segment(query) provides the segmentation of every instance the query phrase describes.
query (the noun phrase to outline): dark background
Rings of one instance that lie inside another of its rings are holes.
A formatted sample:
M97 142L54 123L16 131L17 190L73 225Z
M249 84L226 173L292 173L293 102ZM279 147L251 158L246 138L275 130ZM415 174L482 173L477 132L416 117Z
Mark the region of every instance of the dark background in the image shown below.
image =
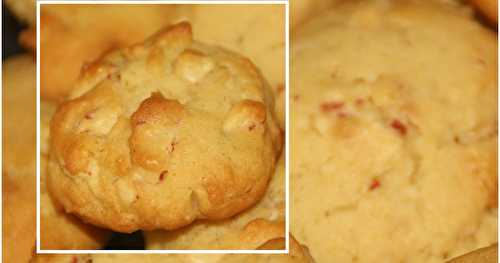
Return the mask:
M17 40L20 32L28 26L19 23L10 11L6 7L2 2L3 11L2 22L2 61L11 56L22 53L24 52L23 48L19 45ZM135 250L144 249L144 241L141 232L138 231L131 234L114 233L109 243L104 249L123 250Z

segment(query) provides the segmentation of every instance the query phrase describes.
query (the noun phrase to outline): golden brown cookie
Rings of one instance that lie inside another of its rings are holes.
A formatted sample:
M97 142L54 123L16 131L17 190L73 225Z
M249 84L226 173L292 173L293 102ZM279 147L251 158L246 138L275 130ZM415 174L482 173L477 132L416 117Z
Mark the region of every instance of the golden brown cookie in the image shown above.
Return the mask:
M35 183L35 99L35 69L32 57L25 55L10 58L3 62L3 80L2 84L3 88L3 159L2 182L3 191L2 196L3 216L2 220L3 236L3 262L27 262L35 245L36 206Z
M157 254L104 254L82 255L52 255L48 254L42 255L35 255L30 262L35 263L73 263L88 262L99 263L122 262L127 262L131 263L140 262L157 263L155 262L172 263L312 263L314 262L309 253L307 247L300 245L291 235L290 240L290 250L289 254L202 254L186 254L182 255L178 254L165 254L161 255ZM283 249L284 239L275 239L267 242L258 249Z
M454 256L453 251L462 241L475 234L489 208L497 205L497 37L454 5L434 3L430 1L347 1L301 27L291 45L291 161L291 230L299 241L308 245L314 258L320 262L441 262ZM496 231L490 229L489 236L496 239Z
M217 222L213 222L201 221L180 229L172 231L164 231L160 230L148 232L144 232L146 244L146 249L174 249L178 250L193 249L255 249L272 239L285 237L285 170L284 155L282 155L264 197L254 206L232 218Z
M470 0L471 3L485 16L492 22L496 25L498 21L498 0Z
M114 52L87 68L68 101L59 107L51 123L51 152L48 186L55 199L69 212L77 214L86 221L118 231L129 232L136 230L173 229L189 224L196 219L222 219L232 216L254 204L264 193L281 147L281 137L272 111L274 103L269 87L252 63L247 59L223 49L193 41L190 24L181 23L164 29L143 43Z
M476 250L471 252L467 254L453 259L453 260L449 261L449 263L497 263L498 261L498 244L494 244L494 245Z
M46 187L48 149L49 141L49 123L55 109L55 105L45 102L40 105L41 111L41 121L40 128L41 148L40 167L41 171L40 178L40 201L41 205L40 218L40 249L98 249L102 248L110 236L110 232L84 223L76 217L70 214L66 214L63 210L52 198Z

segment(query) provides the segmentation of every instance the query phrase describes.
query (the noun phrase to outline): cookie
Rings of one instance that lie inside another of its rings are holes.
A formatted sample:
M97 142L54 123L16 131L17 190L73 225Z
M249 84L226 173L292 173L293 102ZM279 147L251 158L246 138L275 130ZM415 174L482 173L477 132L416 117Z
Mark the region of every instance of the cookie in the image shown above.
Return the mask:
M48 186L56 201L61 203L67 212L75 213L88 222L120 232L131 232L136 230L175 229L189 224L198 219L216 220L230 217L248 208L262 197L274 168L281 145L281 136L272 111L274 106L271 92L266 82L248 59L220 48L193 41L190 24L181 23L162 30L142 44L115 51L87 68L68 101L59 107L51 123L51 151Z
M140 41L170 23L170 14L174 9L173 5L62 5L42 5L40 13L40 43L41 97L44 99L59 102L67 96L78 77L82 66L93 61L111 49L118 47L124 47ZM36 29L32 28L23 33L20 38L22 44L34 50L36 49ZM146 17L149 19L130 19L133 17Z
M10 10L21 21L30 25L34 25L36 22L36 6L35 1L37 0L5 0L4 2Z
M310 247L313 257L320 262L441 262L454 256L452 252L462 241L476 232L488 208L497 206L497 37L454 5L439 4L429 1L349 1L310 21L299 30L291 45L291 158L290 162L291 196L291 232ZM489 230L490 237L496 239L496 231Z
M278 163L273 177L272 177L265 195L255 206L243 212L232 218L217 222L207 222L201 221L180 229L172 231L164 231L158 230L144 233L146 249L166 249L173 250L202 249L255 249L272 239L285 237L285 178L284 155L282 155Z
M35 245L36 206L35 181L35 97L34 92L36 72L32 56L20 55L7 59L3 64L2 79L3 93L3 156L2 185L3 189L2 198L3 213L2 218L3 240L2 245L4 254L2 259L6 262L28 261Z
M494 244L494 245L476 250L467 254L454 259L448 262L451 263L494 263L498 262L498 244Z
M498 21L498 0L470 0L471 3L485 16L492 22L496 25Z
M41 171L40 176L40 202L41 206L40 217L40 249L57 249L61 250L68 249L98 249L102 248L110 237L110 232L84 223L74 216L65 213L59 205L55 203L47 189L46 185L49 131L49 126L50 120L55 109L55 106L43 101L40 107L41 113L40 136L41 140L40 144L41 146L40 167Z
M312 263L314 262L309 253L307 247L301 245L292 237L290 237L290 254L161 254L103 254L81 255L65 255L61 254L57 255L43 254L35 255L30 262L35 263L54 263L87 262L101 263L116 262L123 262L124 260L131 263L138 262L148 262L153 263L157 262L172 263ZM259 249L283 249L283 239L276 239L265 243Z

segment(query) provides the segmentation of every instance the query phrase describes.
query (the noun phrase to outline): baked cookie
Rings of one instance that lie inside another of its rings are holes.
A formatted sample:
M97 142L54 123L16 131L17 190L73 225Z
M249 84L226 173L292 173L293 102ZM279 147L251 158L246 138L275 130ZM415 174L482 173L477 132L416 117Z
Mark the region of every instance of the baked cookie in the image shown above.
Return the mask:
M301 27L291 45L291 190L291 230L300 242L307 243L314 258L320 262L441 262L454 256L452 252L462 241L476 232L487 209L497 205L497 37L454 6L428 1L347 1ZM496 239L497 232L491 229L489 236Z
M196 219L216 220L231 217L257 202L264 193L281 147L281 137L272 111L274 101L266 82L249 60L229 51L193 41L190 24L181 23L162 30L142 44L115 51L86 69L68 101L59 107L51 123L51 151L48 186L55 199L69 212L77 214L86 221L121 232L131 232L136 230L175 229L191 223Z
M290 240L290 250L289 254L141 254L103 254L81 255L65 255L61 254L57 255L43 254L35 255L30 262L35 263L60 263L89 262L98 263L121 262L125 261L130 263L141 262L145 262L154 263L158 262L167 263L312 263L314 262L309 253L307 247L300 245L291 235ZM267 242L258 249L283 249L284 239L275 239Z
M35 245L36 206L35 181L35 112L35 77L36 71L32 57L25 54L7 59L3 64L2 79L3 93L3 156L2 185L3 189L2 198L3 213L2 218L3 240L3 262L27 262Z
M4 2L7 6L14 14L17 18L23 22L33 25L36 23L36 5L35 0L5 0Z
M169 24L174 5L62 5L42 5L40 13L40 47L41 95L44 100L60 101L64 99L77 79L82 66L96 59L104 53L113 48L126 46L141 41L164 26ZM20 38L21 43L34 50L36 49L36 31L34 27L22 34ZM130 19L134 17L146 17L149 19Z
M85 224L76 217L65 213L59 205L55 203L46 187L49 130L49 126L50 120L55 109L55 106L46 102L42 102L41 106L40 143L41 147L40 167L41 171L40 178L40 201L41 205L40 218L40 243L41 249L99 249L104 246L110 235L110 231L102 230L91 225Z
M285 237L285 178L284 155L281 155L273 177L272 177L265 195L255 206L243 212L232 218L217 222L206 222L200 221L181 229L170 231L164 231L160 230L148 232L144 232L146 244L146 249L166 249L173 250L202 249L255 249L262 245L266 242L273 239Z
M449 263L494 263L498 262L498 244L494 244L494 245L476 250L464 255L449 261Z
M496 25L498 21L498 0L470 0L471 3L485 16L492 22Z

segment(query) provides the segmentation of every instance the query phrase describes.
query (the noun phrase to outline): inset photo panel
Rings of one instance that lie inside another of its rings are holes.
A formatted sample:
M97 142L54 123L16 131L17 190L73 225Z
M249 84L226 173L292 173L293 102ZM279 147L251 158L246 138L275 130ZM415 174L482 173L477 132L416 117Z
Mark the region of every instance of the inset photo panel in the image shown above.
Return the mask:
M6 7L18 20L19 29L9 37L18 49L5 64L10 79L3 88L9 112L6 134L22 143L11 143L7 151L23 157L23 176L12 176L12 182L4 180L4 187L17 193L7 195L12 203L4 203L4 221L12 224L4 237L4 250L11 259L22 256L35 262L82 262L112 259L127 261L153 258L163 262L196 262L206 260L220 262L251 262L274 258L287 260L297 256L309 259L308 251L288 235L288 194L286 122L288 26L288 1L38 1L32 12L19 12L17 4L11 3ZM15 243L22 236L22 246Z

